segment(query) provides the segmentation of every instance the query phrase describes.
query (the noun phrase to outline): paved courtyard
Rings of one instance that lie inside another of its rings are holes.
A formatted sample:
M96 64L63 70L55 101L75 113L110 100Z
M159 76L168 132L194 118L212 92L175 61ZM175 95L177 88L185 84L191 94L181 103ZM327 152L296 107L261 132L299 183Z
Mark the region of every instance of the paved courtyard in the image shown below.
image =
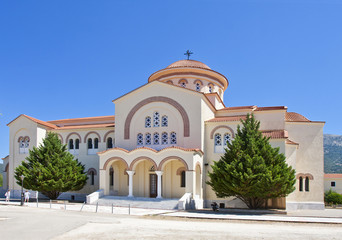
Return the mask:
M11 205L0 205L0 220L1 240L14 239L124 239L173 239L177 238L188 239L330 239L342 239L342 224L295 223L261 221L246 221L226 219L221 220L213 219L199 219L172 217L157 214L153 216L136 216L122 215L107 213L82 212L78 211L66 211L62 209L37 208L33 207L22 207Z

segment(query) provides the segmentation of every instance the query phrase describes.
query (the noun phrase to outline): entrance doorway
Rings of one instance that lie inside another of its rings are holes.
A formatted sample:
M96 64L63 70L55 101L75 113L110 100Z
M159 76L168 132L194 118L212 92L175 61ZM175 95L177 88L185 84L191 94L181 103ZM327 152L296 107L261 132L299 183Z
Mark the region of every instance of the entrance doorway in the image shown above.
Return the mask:
M155 174L150 174L150 197L152 198L156 198L157 196L157 175Z

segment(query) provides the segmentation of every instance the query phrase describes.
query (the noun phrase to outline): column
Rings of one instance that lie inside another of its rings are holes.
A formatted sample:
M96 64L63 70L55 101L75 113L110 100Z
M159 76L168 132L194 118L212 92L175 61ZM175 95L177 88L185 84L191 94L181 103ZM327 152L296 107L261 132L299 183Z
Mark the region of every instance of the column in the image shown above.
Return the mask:
M196 190L196 176L194 170L188 170L190 171L186 171L186 193L190 193L195 194Z
M134 197L133 194L133 176L135 172L136 171L126 171L129 176L129 192L128 197Z
M157 197L155 198L162 198L162 192L161 194L162 185L161 176L162 178L163 171L155 171L155 172L157 175Z

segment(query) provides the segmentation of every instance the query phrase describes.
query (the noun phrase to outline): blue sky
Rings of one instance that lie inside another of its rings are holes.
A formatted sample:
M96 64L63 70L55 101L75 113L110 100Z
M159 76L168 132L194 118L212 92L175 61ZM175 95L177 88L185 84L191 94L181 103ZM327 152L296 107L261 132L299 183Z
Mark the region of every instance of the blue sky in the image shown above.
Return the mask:
M115 109L112 100L146 83L150 74L178 60L185 59L184 53L188 48L194 52L192 59L199 60L228 77L230 84L226 92L224 101L227 106L255 105L260 106L288 106L288 110L300 113L311 120L327 121L323 132L342 135L342 113L338 109L341 94L342 66L342 0L232 0L144 1L112 0L90 1L84 0L62 1L0 1L0 84L0 157L5 157L9 151L8 142L9 130L6 124L22 113L43 120L51 120L68 118L113 115Z

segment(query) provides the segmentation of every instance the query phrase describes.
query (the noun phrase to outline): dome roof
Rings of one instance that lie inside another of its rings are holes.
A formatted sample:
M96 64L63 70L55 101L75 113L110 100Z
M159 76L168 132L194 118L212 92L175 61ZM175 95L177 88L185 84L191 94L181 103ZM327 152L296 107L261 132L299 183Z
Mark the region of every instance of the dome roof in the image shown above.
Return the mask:
M198 68L207 69L211 70L212 69L205 64L201 62L194 60L179 60L181 61L177 61L169 65L166 69L175 68L189 67L190 68Z

